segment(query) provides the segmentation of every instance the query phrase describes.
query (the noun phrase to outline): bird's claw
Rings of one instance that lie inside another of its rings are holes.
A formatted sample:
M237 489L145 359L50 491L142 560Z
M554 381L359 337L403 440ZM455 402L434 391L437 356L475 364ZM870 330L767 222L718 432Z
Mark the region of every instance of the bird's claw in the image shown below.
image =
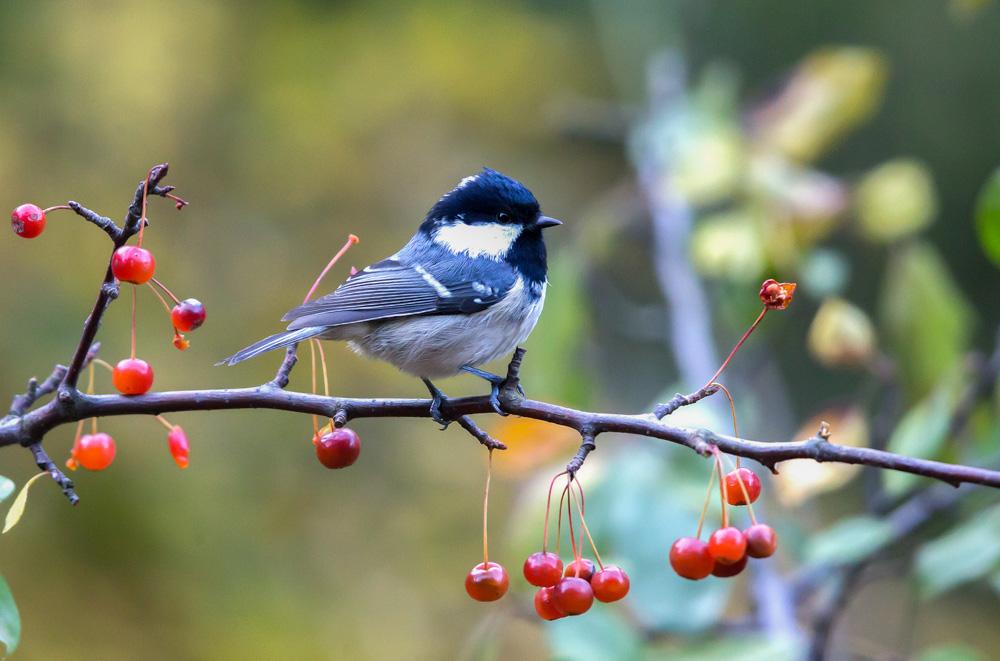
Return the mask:
M434 397L431 402L430 409L430 415L434 422L440 425L442 431L448 428L452 421L445 418L441 411L441 405L443 401L443 397Z
M490 398L490 402L491 406L496 413L501 416L507 416L510 414L503 410L500 400L499 395L501 387L500 384L493 384L491 389Z

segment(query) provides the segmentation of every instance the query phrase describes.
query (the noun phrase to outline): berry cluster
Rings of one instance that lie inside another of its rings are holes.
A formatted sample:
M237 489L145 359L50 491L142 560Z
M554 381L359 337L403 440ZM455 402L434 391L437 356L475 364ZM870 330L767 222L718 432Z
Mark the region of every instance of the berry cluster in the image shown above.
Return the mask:
M748 468L738 467L723 476L721 453L715 449L715 466L709 482L709 490L695 536L679 538L671 547L669 557L671 567L681 577L692 580L701 580L711 575L723 578L733 577L741 573L746 566L749 558L767 558L774 554L777 546L777 535L771 526L757 522L751 504L757 500L761 492L760 479ZM722 526L711 534L707 542L701 541L701 533L716 474L720 480L719 488L722 513ZM752 524L744 530L729 525L728 506L746 506Z
M194 298L180 300L164 285L155 278L156 261L151 251L142 247L144 229L147 224L147 206L152 169L144 181L137 245L123 245L116 249L110 260L110 269L117 281L136 285L147 284L166 308L171 320L174 346L182 350L190 345L181 333L195 330L203 324L206 315L204 306ZM130 396L141 395L149 391L154 381L153 369L148 362L136 357L136 288L132 287L131 354L113 366L99 359L94 359L90 365L89 394L94 392L94 364L100 365L110 371L113 385L121 394ZM111 435L98 431L98 420L93 418L90 434L83 434L84 420L78 424L67 467L74 470L80 466L93 471L104 470L112 464L116 456L116 444ZM58 205L44 209L29 203L16 207L11 215L12 230L23 238L36 238L45 230L47 214L56 210L75 210L70 205ZM178 467L187 468L189 461L189 444L185 431L179 426L173 425L161 416L156 416L168 429L168 448ZM168 192L164 195L175 201L178 210L188 203ZM175 304L171 307L163 296L168 296Z
M538 588L534 597L535 611L541 619L549 621L585 613L591 608L595 599L607 603L618 601L627 595L630 585L629 577L621 568L603 563L584 520L584 490L575 475L564 471L555 476L550 483L541 551L530 554L524 561L522 569L526 582ZM509 576L503 565L488 560L487 527L489 486L490 477L487 473L483 519L484 561L473 567L466 577L465 585L469 596L478 601L495 601L505 594L509 586ZM564 475L566 479L558 505L557 534L557 552L547 551L549 516L551 512L552 492L557 480ZM573 560L565 566L558 552L558 545L561 540L562 516L564 503L566 508L569 536L572 548ZM583 538L586 534L598 563L582 557ZM574 530L574 516L573 505L576 505L576 515L581 528L578 537Z

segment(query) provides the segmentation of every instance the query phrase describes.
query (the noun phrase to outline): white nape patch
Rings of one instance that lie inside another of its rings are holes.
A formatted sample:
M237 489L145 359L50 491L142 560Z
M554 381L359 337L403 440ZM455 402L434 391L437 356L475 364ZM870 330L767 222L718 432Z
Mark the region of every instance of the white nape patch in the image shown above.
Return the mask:
M437 293L440 297L445 298L451 297L452 293L438 280L419 265L414 265L414 270L418 272L422 277Z
M515 224L487 223L477 224L454 223L440 226L435 230L432 238L437 243L446 247L454 253L465 253L472 257L484 257L498 261L506 255L514 242L522 233L522 226Z
M478 180L479 174L473 175L462 178L456 187L457 188L463 188L468 185Z

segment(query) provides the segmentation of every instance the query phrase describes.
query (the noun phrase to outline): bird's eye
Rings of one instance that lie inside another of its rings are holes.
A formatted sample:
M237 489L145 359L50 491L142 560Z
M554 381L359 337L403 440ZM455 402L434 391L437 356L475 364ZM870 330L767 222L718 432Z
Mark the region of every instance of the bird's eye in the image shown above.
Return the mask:
M499 223L506 223L510 222L511 218L510 214L504 212L500 212L497 217Z

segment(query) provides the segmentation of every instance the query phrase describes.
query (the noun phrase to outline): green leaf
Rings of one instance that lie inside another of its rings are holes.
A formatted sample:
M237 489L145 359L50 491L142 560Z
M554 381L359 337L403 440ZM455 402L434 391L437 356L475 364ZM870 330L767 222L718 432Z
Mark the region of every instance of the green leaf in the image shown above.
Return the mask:
M803 641L771 636L746 635L720 637L707 642L701 642L688 645L679 650L671 650L668 658L672 661L731 661L735 659L742 661L770 661L774 659L791 659L804 657Z
M1000 267L1000 168L997 168L983 187L978 197L975 221L980 244L985 253L994 264Z
M583 617L573 617L561 619L550 623L546 627L550 642L552 659L572 661L602 661L606 659L635 659L640 657L641 641L638 635L620 613L608 608L594 608Z
M935 249L927 243L912 243L893 254L888 266L881 302L881 316L886 328L886 335L910 396L917 398L926 394L959 359L967 349L971 331L973 312Z
M938 455L947 440L950 418L959 393L962 375L960 370L954 370L929 396L908 411L903 417L891 435L887 447L889 451L908 456L922 458L932 458ZM897 471L884 471L882 477L885 488L893 496L900 496L919 482L921 476Z
M979 579L995 571L1000 563L1000 504L977 514L972 518L944 535L924 545L917 553L915 569L923 594L927 597L933 597L966 582Z
M10 496L13 492L15 488L15 483L11 480L3 476L0 476L0 502L1 502Z
M19 521L23 515L26 505L28 493L31 486L40 478L49 474L45 472L40 472L33 477L25 484L17 495L8 512L5 518L4 527L0 534L6 533L14 527Z
M985 658L975 649L969 646L959 643L938 645L924 650L917 656L916 661L979 661Z
M892 537L892 527L888 522L865 516L858 516L842 520L829 528L814 535L808 542L804 551L805 561L809 564L831 564L835 565L846 564L865 558L883 547Z
M4 578L0 575L0 642L5 646L5 655L10 655L16 650L20 640L21 630L20 616L9 586Z

